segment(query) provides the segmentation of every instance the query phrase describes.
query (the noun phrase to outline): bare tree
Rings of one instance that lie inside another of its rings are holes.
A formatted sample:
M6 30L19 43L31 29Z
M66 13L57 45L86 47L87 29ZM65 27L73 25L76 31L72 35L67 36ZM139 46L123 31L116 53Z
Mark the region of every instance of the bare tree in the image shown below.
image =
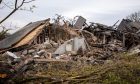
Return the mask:
M5 1L7 0L0 0L0 7L1 5L0 10L4 10L4 8L8 8L7 7L11 9L11 12L5 17L1 20L0 21L0 29L2 29L0 32L0 40L4 39L5 38L9 35L8 31L13 29L11 28L7 28L3 25L1 24L6 20L18 10L22 10L31 11L32 13L32 9L35 8L34 4L31 8L30 6L30 9L26 8L23 8L23 5L34 1L36 0L27 0L29 1L25 0L10 0L12 1L8 0L8 2Z
M35 1L36 0L29 0L31 1L27 0L29 1L25 0L14 0L14 2L13 7L9 6L5 3L3 2L4 5L13 10L4 18L0 21L0 25L2 23L7 19L18 10L25 4ZM2 0L0 0L0 5L2 2ZM33 7L36 7L34 6L31 8L30 9L31 11ZM23 10L22 8L21 10Z
M3 0L0 0L0 5L2 1Z
M133 13L126 17L126 18L131 20L135 22L140 22L140 11Z
M2 28L2 31L0 33L0 42L2 40L8 36L8 33L7 32L12 29L8 29L4 27L6 26L0 25L0 28Z

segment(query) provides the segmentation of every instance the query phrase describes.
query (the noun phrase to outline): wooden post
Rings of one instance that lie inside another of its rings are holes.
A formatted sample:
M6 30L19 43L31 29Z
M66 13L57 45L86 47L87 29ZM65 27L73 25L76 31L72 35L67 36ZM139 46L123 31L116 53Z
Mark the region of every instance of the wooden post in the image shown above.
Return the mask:
M46 34L45 30L43 30L43 42L45 42Z
M37 36L37 44L39 44L39 36Z
M41 41L40 40L40 34L39 37L39 45Z
M123 33L123 47L125 47L125 42L126 38L125 37L125 33Z
M103 38L103 44L106 44L106 35L104 33Z

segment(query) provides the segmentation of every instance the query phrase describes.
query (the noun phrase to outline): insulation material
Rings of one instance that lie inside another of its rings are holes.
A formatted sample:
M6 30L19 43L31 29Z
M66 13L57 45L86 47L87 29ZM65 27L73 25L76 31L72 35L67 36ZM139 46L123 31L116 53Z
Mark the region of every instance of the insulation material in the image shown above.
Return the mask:
M85 38L74 38L73 42L74 40L73 44L74 42L73 46L74 44L74 51L78 51L80 47L81 48L84 50L86 50L86 47Z
M71 44L67 44L66 47L66 51L72 51L72 45Z

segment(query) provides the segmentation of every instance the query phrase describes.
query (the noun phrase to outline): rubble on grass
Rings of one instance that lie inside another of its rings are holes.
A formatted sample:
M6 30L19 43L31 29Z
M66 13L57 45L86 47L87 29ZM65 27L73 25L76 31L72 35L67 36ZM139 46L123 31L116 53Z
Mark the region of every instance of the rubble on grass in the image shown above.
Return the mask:
M15 72L14 76L12 73L13 77L23 73L23 72L27 70L31 63L33 65L37 64L55 62L63 62L74 61L78 62L79 61L84 64L89 64L93 65L98 64L103 64L108 62L108 60L112 58L114 52L126 52L131 51L131 54L138 53L140 52L139 48L140 42L139 43L140 37L139 33L140 29L140 23L133 22L129 20L125 19L123 19L119 26L115 29L114 26L109 26L93 22L88 25L85 19L81 16L79 16L76 23L73 25L69 22L63 21L65 22L61 25L59 21L60 20L58 20L53 23L50 22L50 19L48 19L31 23L28 24L20 30L16 32L12 35L8 37L1 41L0 42L0 52L4 60L0 60L4 62L5 62L12 67Z

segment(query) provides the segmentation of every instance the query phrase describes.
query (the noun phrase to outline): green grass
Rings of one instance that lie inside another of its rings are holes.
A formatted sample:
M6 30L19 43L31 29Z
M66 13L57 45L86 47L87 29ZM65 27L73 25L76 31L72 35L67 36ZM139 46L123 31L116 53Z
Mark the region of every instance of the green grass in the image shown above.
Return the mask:
M115 54L114 58L113 58L111 63L105 63L101 65L92 65L82 64L78 62L74 62L62 63L56 62L47 64L48 67L46 68L41 69L41 68L36 68L39 67L44 67L44 65L40 65L35 68L40 70L34 75L39 74L36 76L40 77L44 77L44 79L37 81L39 80L34 78L33 80L32 77L25 77L27 78L23 80L25 80L32 79L32 80L29 81L25 83L30 84L33 82L40 82L45 81L43 82L47 84L50 83L63 83L82 84L86 84L90 83L95 84L140 84L140 59L139 55L129 55L126 53L118 53L120 54ZM50 81L49 82L47 78L45 80L45 77L51 78L54 78L54 80Z

